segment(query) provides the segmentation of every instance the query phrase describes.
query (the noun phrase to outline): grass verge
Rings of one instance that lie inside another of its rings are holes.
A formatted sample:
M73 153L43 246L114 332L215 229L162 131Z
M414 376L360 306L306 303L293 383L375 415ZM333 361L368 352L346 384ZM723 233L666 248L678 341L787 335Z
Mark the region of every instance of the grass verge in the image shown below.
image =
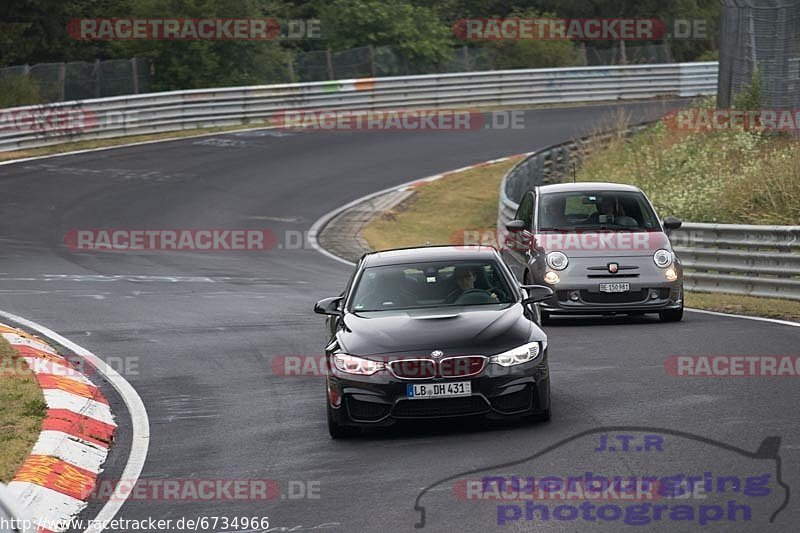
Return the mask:
M33 374L22 359L12 357L15 352L5 339L0 336L0 482L6 483L10 481L30 451L39 436L41 425L47 409L42 392Z
M499 197L499 186L502 176L521 158L517 158L465 171L419 186L413 195L397 206L372 220L362 231L362 236L374 250L431 244L453 244L456 233L463 230L495 230Z
M504 173L515 163L516 159L449 176L418 187L413 195L391 210L373 219L362 231L362 235L373 250L430 244L452 244L459 241L459 231L474 230L496 231L499 184ZM726 313L800 321L800 302L778 299L733 295L686 292L686 306Z
M724 313L771 318L800 322L800 302L789 300L725 294L686 292L685 303L687 307L710 310Z

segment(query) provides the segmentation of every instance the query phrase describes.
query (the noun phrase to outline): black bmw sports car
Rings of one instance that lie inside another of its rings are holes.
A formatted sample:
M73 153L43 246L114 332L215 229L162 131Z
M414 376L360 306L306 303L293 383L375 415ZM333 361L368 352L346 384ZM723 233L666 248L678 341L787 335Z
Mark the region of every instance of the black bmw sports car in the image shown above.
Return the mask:
M315 312L329 315L330 340L326 348L327 372L327 410L330 435L335 438L348 436L363 427L390 426L399 420L475 416L510 418L550 419L550 405L547 337L536 324L538 312L534 303L552 297L552 290L544 286L519 286L496 250L484 247L427 247L376 252L362 256L342 296L322 300L315 305Z

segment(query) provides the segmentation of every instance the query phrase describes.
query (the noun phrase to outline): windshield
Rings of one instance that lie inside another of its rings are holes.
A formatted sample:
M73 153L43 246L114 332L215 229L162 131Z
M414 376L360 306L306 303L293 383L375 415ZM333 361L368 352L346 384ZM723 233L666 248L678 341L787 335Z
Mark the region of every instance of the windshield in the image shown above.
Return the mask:
M350 309L354 312L379 311L405 309L502 304L512 304L514 296L496 262L492 261L452 261L437 263L411 263L365 268L354 291Z
M599 191L597 192L582 192L552 193L541 196L538 214L539 220L538 227L540 231L602 230L631 231L661 231L657 217L641 192L621 192Z

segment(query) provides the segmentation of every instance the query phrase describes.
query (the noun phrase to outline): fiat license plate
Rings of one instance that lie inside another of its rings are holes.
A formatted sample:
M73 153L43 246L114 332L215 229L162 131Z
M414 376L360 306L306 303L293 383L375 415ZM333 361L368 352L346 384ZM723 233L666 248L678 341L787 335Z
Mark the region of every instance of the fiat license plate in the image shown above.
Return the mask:
M630 283L603 283L599 285L599 291L607 293L615 293L626 292L630 291Z

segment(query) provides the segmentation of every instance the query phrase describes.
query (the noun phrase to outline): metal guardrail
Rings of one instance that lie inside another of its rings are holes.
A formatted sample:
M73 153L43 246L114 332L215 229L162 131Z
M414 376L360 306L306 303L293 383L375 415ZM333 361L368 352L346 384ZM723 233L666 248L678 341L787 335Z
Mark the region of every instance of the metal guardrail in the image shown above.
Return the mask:
M800 226L772 226L684 223L680 229L670 232L670 240L685 269L685 289L700 292L725 293L800 300ZM498 233L504 235L506 222L513 220L518 207L517 201L532 187L560 181L568 173L570 164L578 161L588 152L580 150L585 138L552 146L531 154L508 171L501 182L498 215ZM641 125L633 127L629 132L647 126Z
M767 297L775 297L800 300L800 226L772 226L687 223L674 234L669 235L675 251L681 259L685 269L689 269L685 277L687 289L702 292L720 292Z
M370 110L409 108L426 109L527 105L667 97L688 97L715 93L717 88L717 62L514 70L363 79L167 92L77 101L0 110L0 151L34 148L69 142L222 126L250 125L268 125L271 117L282 112L347 109Z

